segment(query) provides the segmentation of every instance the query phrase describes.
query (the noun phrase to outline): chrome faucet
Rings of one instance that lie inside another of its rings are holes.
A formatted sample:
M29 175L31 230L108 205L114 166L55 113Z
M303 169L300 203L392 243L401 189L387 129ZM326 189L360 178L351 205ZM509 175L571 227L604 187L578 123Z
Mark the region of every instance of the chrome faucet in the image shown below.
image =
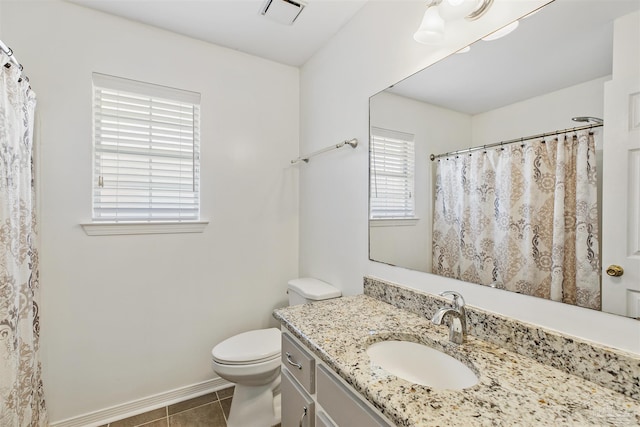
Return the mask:
M449 327L450 331L449 336L450 341L456 344L461 344L464 342L466 334L466 322L465 303L463 298L459 293L452 291L445 291L439 294L441 296L453 296L452 307L444 307L438 310L432 318L432 322L436 325L441 325L444 315L451 314L452 318Z

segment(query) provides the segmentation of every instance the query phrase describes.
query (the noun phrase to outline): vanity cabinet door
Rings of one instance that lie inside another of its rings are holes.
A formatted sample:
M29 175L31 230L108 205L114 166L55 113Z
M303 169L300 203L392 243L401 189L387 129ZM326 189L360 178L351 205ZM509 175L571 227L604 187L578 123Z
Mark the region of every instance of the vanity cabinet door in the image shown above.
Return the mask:
M315 427L315 402L297 383L291 374L286 368L282 370L281 392L282 404L281 423L282 427Z
M324 366L320 365L317 370L317 402L322 408L333 420L338 427L388 427L393 425L390 422L377 414L362 401Z
M289 369L290 372L303 387L311 394L315 393L315 378L314 374L315 368L315 361L314 357L301 347L287 334L282 333L282 364Z
M324 412L320 411L318 411L316 415L316 427L337 427L329 418Z

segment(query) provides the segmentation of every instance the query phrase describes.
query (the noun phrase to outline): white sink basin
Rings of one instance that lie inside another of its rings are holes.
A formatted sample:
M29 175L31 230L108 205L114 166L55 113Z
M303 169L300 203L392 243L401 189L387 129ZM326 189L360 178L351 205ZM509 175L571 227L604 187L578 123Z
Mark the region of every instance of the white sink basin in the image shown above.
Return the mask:
M461 390L472 386L478 383L478 378L472 370L460 361L442 352L422 344L406 341L383 341L372 344L366 351L372 362L391 374L410 382L439 389Z

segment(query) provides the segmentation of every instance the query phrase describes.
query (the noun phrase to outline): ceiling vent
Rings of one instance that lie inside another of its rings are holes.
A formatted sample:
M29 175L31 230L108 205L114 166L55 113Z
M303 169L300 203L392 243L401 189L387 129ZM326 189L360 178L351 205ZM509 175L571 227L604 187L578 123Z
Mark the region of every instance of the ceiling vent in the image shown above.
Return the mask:
M279 23L287 25L292 25L298 17L305 6L305 3L292 0L267 0L260 11L261 14Z

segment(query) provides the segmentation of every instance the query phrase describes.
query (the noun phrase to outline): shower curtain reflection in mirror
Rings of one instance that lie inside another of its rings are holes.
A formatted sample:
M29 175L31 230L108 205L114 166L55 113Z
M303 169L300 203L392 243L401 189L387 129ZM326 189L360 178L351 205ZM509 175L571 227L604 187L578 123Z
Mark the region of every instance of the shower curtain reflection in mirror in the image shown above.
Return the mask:
M433 272L443 276L595 309L601 308L595 145L593 135L588 130L521 143L439 159L436 164L436 185L433 224Z

